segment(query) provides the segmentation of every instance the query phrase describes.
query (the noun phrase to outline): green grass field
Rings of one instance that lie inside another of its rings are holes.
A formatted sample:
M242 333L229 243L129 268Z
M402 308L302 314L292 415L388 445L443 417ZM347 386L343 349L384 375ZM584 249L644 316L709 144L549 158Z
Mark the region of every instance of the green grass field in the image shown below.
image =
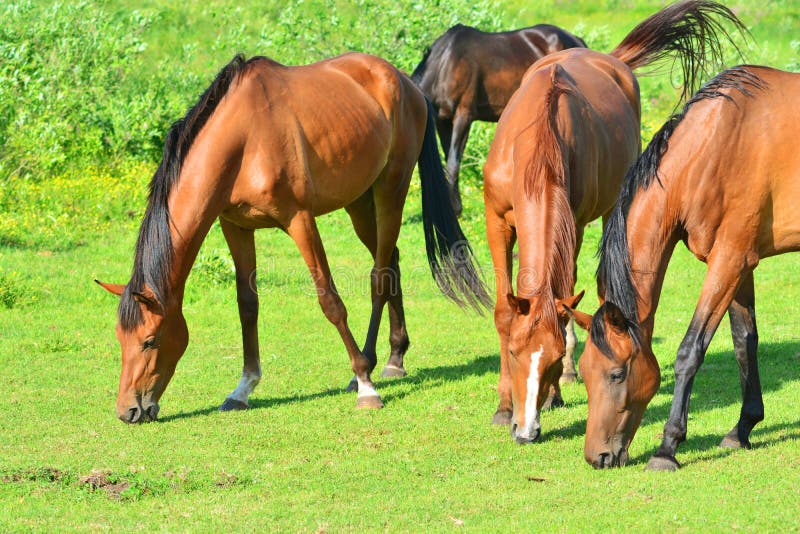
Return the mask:
M188 284L184 309L192 341L163 399L158 423L126 427L113 414L121 359L114 334L116 299L93 284L93 278L122 283L129 277L134 242L145 199L144 188L157 162L145 161L102 161L99 165L26 178L3 177L0 212L0 531L118 530L213 531L476 530L794 531L800 529L800 373L799 258L792 254L763 261L755 273L761 372L767 419L752 432L753 451L718 449L717 444L739 417L740 389L727 319L719 329L693 387L688 440L678 451L684 468L677 473L650 473L642 469L659 442L671 401L674 355L692 314L706 269L680 245L671 263L657 317L654 348L662 367L662 384L631 447L631 462L625 469L597 472L582 460L587 398L582 383L564 388L566 407L542 414L543 438L527 448L512 443L507 429L489 425L497 402L498 344L491 317L462 311L439 295L426 267L417 181L412 188L399 244L410 346L406 361L409 377L376 381L387 407L379 411L355 411L355 395L343 391L352 374L338 334L319 311L311 281L291 240L279 231L257 233L261 303L259 324L264 375L247 412L219 413L216 408L237 384L241 369L241 339L230 263L220 229L212 229ZM144 62L154 73L184 53L192 92L169 96L187 105L235 50L281 56L282 49L257 50L256 45L287 16L278 3L244 3L235 17L223 1L189 2L182 7L153 0L113 4L119 15L138 9L155 20L142 33ZM627 31L661 5L652 1L550 1L537 4L506 0L486 19L505 28L546 21L592 32L600 50L612 49ZM343 211L319 219L322 237L357 340L364 340L369 313L369 254L358 242ZM739 2L735 9L754 33L751 62L798 70L798 4L789 1ZM479 170L493 130L483 126L470 144L471 173L465 180L465 212L462 223L486 272L492 270L483 228ZM313 59L342 51L325 43L341 44L356 15L395 30L403 23L386 18L375 0L355 8L344 2L329 35L298 35L297 42L317 46L287 51L283 57ZM674 100L664 76L645 80L645 134L662 123ZM588 228L579 264L578 288L588 291L581 310L593 312L595 252L601 231L597 222ZM293 5L297 27L319 29L328 18L310 10L324 1ZM374 46L409 70L420 52L379 43ZM453 22L441 14L433 26L412 36L429 41ZM388 356L388 331L381 329L379 366Z

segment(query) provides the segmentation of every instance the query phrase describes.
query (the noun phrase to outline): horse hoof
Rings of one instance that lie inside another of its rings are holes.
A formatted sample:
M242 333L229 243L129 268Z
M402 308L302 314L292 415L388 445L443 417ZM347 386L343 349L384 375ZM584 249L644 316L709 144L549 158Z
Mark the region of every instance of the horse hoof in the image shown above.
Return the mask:
M357 380L354 376L349 383L346 389L347 392L357 392L358 390L358 384Z
M652 471L676 471L680 469L680 465L674 457L654 456L649 460L645 470Z
M407 376L407 372L404 368L389 364L386 364L381 374L381 377L386 378L390 378L394 377L398 378Z
M542 410L545 410L557 408L564 407L565 403L561 397L557 396L551 396L547 398L542 407Z
M571 384L577 382L577 374L573 373L563 373L559 380L559 384L563 385L567 384Z
M747 441L743 443L735 436L726 435L722 440L719 445L720 448L743 449L751 449L751 442Z
M505 426L511 424L512 412L507 410L497 410L492 419L492 425L501 425Z
M219 408L219 411L223 412L230 411L239 411L248 409L248 404L238 400L230 398L227 398Z
M358 397L356 405L357 409L380 409L384 407L380 397L371 395L369 396Z

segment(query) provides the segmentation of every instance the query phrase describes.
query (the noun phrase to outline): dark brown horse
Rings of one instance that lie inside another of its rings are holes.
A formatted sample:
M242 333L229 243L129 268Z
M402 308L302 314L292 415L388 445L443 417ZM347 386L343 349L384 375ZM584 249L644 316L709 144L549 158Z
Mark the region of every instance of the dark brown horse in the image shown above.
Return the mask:
M727 8L709 1L687 1L667 7L639 24L609 55L585 49L572 49L549 55L531 66L502 116L484 169L487 236L497 278L495 321L500 341L501 371L498 389L500 401L492 422L512 425L512 436L520 443L532 443L540 434L539 413L551 392L555 403L560 404L559 378L576 379L572 352L575 344L574 328L569 322L571 311L583 295L574 296L575 260L581 246L584 226L598 217L605 218L612 209L626 171L640 153L640 106L638 82L632 71L673 53L680 59L686 86L690 88L710 57L718 56L720 36L728 36L720 20L741 24ZM515 297L512 293L512 252L516 239L519 243L519 265Z
M432 44L412 74L412 78L423 90L437 110L436 124L447 159L447 171L450 181L451 200L456 213L460 214L462 208L458 184L459 169L472 122L476 120L497 122L511 96L518 87L525 72L535 61L548 54L574 47L587 47L583 40L556 26L542 24L513 31L490 33L459 24L449 29Z
M580 359L580 368L590 396L584 457L595 467L611 467L626 464L629 448L645 409L660 385L659 367L652 350L654 319L667 265L678 240L709 267L697 306L676 356L674 399L660 446L648 464L649 469L672 470L680 467L674 456L678 445L686 439L688 407L693 381L712 338L727 309L729 315L736 358L739 365L743 401L739 421L720 443L724 447L750 447L749 432L765 417L758 371L753 271L762 258L800 250L800 155L795 138L800 117L800 76L763 67L743 66L723 72L698 92L681 111L662 127L634 167L630 170L602 242L598 282L604 302L591 321L590 338Z
M140 229L131 279L127 285L101 284L120 298L117 334L122 350L122 366L117 403L117 416L128 423L156 419L159 401L188 343L188 330L181 310L185 283L202 241L217 217L234 259L245 363L240 384L220 409L243 409L261 374L257 332L258 296L251 288L256 267L254 228L277 227L286 232L295 242L312 275L323 312L339 332L348 352L358 391L357 407L382 407L370 375L376 364L376 340L384 304L389 303L391 355L383 374L404 376L403 357L409 343L405 325L396 244L401 224L403 206L415 163L419 163L427 254L434 277L444 293L461 304L480 305L488 299L474 265L471 252L449 203L430 104L412 81L384 60L363 54L348 54L311 65L290 68L265 58L235 58L221 72L185 118L175 123L167 135L163 159L151 182L148 207ZM348 326L346 311L333 282L314 217L345 207L359 238L374 257L372 276L372 311L364 348L359 350Z

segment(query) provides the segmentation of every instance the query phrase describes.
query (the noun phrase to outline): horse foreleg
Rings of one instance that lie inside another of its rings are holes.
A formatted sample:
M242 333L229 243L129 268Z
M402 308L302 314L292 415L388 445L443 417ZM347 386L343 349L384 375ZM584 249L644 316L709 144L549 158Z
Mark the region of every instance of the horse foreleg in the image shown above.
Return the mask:
M562 359L563 370L558 383L565 384L574 383L577 379L577 375L575 363L574 353L577 342L577 337L575 331L575 322L571 316L565 328L565 354ZM577 281L577 258L581 248L583 237L583 228L576 225L576 245L575 250L573 280Z
M758 337L756 325L753 275L751 271L745 278L728 310L735 353L739 367L742 396L742 404L739 421L720 443L720 447L741 448L750 448L749 435L756 424L764 419L764 410L757 358Z
M235 390L228 396L219 409L223 411L247 409L249 396L260 381L261 375L257 325L259 304L256 286L256 257L254 241L254 231L241 228L221 218L220 225L233 258L236 274L237 300L243 340L243 369L240 381Z
M668 420L665 426L662 442L647 467L652 470L674 470L680 467L675 457L676 449L686 438L689 401L694 378L704 359L706 351L721 320L749 269L744 267L741 262L742 255L730 254L712 254L708 263L708 270L698 304L687 332L678 350L674 366L675 372L675 384L672 404Z
M487 238L492 258L496 283L496 301L494 313L494 320L500 343L500 376L498 384L499 403L492 420L492 424L507 425L511 423L513 411L511 388L510 357L508 348L510 327L514 312L509 303L507 296L514 292L511 285L512 267L512 253L515 240L515 232L502 217L498 216L487 201L486 206Z
M307 211L299 211L290 222L287 232L297 245L310 272L316 288L319 303L326 317L337 329L349 355L351 366L356 378L358 386L357 408L381 408L383 404L370 377L370 375L376 364L374 353L371 358L359 350L347 322L347 311L335 288L326 256L313 215Z
M462 205L458 181L459 179L460 166L467 141L472 121L472 117L469 111L461 108L457 111L453 120L452 129L452 136L449 150L447 156L447 164L446 168L449 179L449 183L451 202L456 215L460 216L462 209Z

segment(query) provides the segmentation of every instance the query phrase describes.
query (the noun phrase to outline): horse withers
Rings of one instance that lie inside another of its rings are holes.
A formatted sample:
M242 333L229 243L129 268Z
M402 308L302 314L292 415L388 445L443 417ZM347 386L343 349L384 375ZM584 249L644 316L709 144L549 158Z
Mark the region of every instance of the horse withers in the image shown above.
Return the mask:
M689 1L669 6L637 25L609 55L586 49L571 49L546 56L531 67L502 115L484 170L487 235L496 274L496 303L494 317L500 343L499 403L492 422L511 425L512 437L519 443L531 443L541 434L540 411L547 404L561 405L559 376L575 381L573 316L585 327L588 317L574 310L582 295L573 296L577 263L585 225L599 217L607 219L627 170L640 153L640 100L638 83L633 70L674 54L678 58L684 75L684 90L689 93L698 75L719 54L721 38L730 36L720 24L721 19L742 27L731 11L715 2ZM516 241L520 249L515 296L512 284L512 252Z
M253 289L256 264L254 229L266 227L281 228L294 240L311 274L324 315L337 328L349 356L360 407L373 408L383 406L370 375L376 364L376 341L384 304L389 303L391 353L384 374L404 376L403 356L408 346L396 244L401 224L402 211L414 166L419 164L427 255L435 280L444 293L461 304L483 305L488 299L468 245L450 205L430 105L415 83L384 60L364 54L351 53L307 66L287 67L268 59L235 57L221 72L193 108L168 132L162 161L151 182L147 209L139 232L131 278L127 285L100 284L120 298L116 333L123 353L117 408L118 417L128 423L156 419L160 400L188 343L188 329L181 310L185 283L201 244L214 221L218 218L235 264L238 301L243 338L244 364L240 383L220 407L224 410L247 408L249 395L261 378L257 325L258 297ZM364 348L358 348L347 323L347 312L335 287L314 217L342 207L347 211L357 235L375 259L371 277L372 309Z
M675 455L678 445L686 439L689 401L694 379L713 336L726 311L729 315L735 355L740 371L742 406L738 422L719 444L724 447L750 447L749 436L754 426L765 417L757 361L758 334L756 327L753 271L762 258L800 250L800 213L796 207L800 192L800 155L795 141L800 112L800 76L764 67L740 66L721 73L691 98L682 111L665 123L629 173L601 243L598 282L603 303L592 319L590 332L579 367L587 388L589 408L584 452L587 462L598 468L623 466L629 458L628 449L648 404L660 385L660 369L652 348L655 315L669 259L678 241L709 266L695 311L676 356L674 396L661 443L646 467L655 470L674 470L680 467Z
M426 51L422 60L414 70L412 78L429 98L437 111L436 123L443 149L446 155L451 198L456 213L460 214L462 207L458 181L461 162L472 123L477 120L497 122L513 93L519 86L525 72L535 61L548 54L574 47L586 47L586 43L578 37L556 26L543 24L511 31L492 33L481 31L475 28L458 24L445 32Z

